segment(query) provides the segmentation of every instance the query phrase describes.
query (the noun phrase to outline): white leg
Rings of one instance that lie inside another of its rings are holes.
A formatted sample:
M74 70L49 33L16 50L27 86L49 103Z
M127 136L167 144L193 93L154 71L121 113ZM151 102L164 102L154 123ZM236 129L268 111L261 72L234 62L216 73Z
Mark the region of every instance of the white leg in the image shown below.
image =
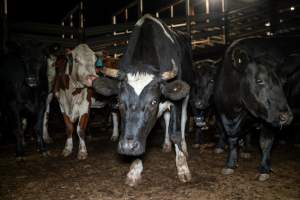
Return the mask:
M185 139L185 130L187 118L187 109L189 97L188 95L184 100L182 105L181 122L181 133L182 139L181 144L183 152L187 155L188 155L187 146Z
M163 152L171 152L172 148L172 147L169 134L169 129L170 117L170 113L171 112L167 111L164 113L165 129L165 137L163 147Z
M79 138L79 147L78 154L77 158L80 160L82 160L86 159L88 154L87 151L85 141L83 137L82 139L80 132L82 131L78 122L77 129L77 134ZM80 119L79 120L80 122Z
M64 149L62 153L63 156L65 157L69 156L72 152L73 146L73 141L72 137L68 138L67 138Z
M21 135L23 135L22 138L22 142L25 147L26 144L24 136L25 129L27 128L27 119L25 118L23 118L22 121L21 120L23 134Z
M141 180L142 177L141 174L143 170L143 165L141 160L139 159L136 160L132 163L130 167L130 171L127 174L126 182L125 183L130 186L132 187L137 185Z
M113 112L112 111L113 126L113 133L111 137L112 142L113 141L117 141L117 140L119 136L118 121L118 117L117 113Z
M176 144L175 143L176 160L176 164L178 176L180 181L183 182L189 182L191 179L191 174L187 163L185 154L181 151L179 149L178 145Z
M50 104L53 98L53 93L49 93L47 98L46 105L46 110L44 114L43 129L43 138L46 143L52 143L53 140L52 139L49 135L48 130L48 120L50 109Z

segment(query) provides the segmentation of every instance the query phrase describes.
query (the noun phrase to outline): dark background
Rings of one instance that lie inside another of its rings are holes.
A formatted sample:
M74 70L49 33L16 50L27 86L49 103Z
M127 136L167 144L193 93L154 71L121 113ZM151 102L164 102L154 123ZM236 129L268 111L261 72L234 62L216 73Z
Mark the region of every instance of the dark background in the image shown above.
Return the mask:
M59 24L61 23L61 19L67 14L67 12L74 8L81 0L8 0L8 21L30 21L46 23ZM133 0L107 0L109 1L101 0L86 0L85 15L86 20L85 21L87 26L110 24L112 23L112 15L116 12L121 8L125 6L129 3L133 2ZM170 2L174 2L174 0L149 0L151 1L144 0L144 12L152 12L156 10L161 6L169 4ZM136 14L136 8L132 8L131 15ZM131 18L135 18L135 16L129 16L129 20Z

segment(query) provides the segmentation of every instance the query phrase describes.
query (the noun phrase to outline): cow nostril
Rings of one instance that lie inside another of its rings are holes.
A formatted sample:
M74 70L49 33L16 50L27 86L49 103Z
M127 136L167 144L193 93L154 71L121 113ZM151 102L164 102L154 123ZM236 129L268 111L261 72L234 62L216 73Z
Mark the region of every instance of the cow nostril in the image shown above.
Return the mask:
M196 107L202 107L203 103L200 101L198 101L194 104L196 104Z

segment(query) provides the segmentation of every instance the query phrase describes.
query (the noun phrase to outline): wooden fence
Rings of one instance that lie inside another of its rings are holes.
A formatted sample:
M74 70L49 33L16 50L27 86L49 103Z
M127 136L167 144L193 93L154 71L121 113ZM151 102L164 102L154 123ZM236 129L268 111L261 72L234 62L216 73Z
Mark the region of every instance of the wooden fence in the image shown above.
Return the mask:
M296 4L284 4L270 5L270 1L259 1L249 6L234 10L226 11L224 7L224 1L222 1L222 10L218 12L212 12L208 10L201 13L196 13L195 8L186 11L189 15L181 16L174 16L174 7L181 3L187 2L180 0L152 13L157 16L169 9L171 15L167 18L162 18L168 25L174 29L191 33L193 48L206 50L208 48L222 46L238 38L257 35L271 36L275 34L280 34L300 31L300 1ZM44 24L28 22L13 24L9 25L10 36L16 40L21 39L36 40L51 44L52 43L60 43L66 47L72 47L81 42L85 42L95 51L107 49L111 55L119 55L123 53L126 48L134 23L126 21L123 23L116 23L116 21L110 25L91 27L84 27L82 23L80 27ZM123 11L116 13L128 12L123 7ZM78 9L74 9L74 11L78 12ZM79 15L83 14L80 10ZM71 18L65 17L64 20Z

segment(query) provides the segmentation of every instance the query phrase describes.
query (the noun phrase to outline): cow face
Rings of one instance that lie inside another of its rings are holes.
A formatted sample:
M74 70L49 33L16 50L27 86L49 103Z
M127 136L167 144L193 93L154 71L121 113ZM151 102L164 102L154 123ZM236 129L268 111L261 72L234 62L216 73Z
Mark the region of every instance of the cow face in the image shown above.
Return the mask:
M236 62L234 65L242 74L240 91L241 93L241 100L250 113L256 117L259 117L270 123L275 126L280 126L288 124L292 121L293 116L291 112L290 108L288 104L279 78L274 71L274 67L271 66L266 62L261 61L261 59L251 59L246 56L248 55L242 55Z
M197 78L193 81L193 86L191 90L192 97L191 100L195 107L195 108L203 110L204 109L208 108L210 104L210 100L213 94L215 82L216 73L217 69L215 62L211 60L205 60L198 62L194 63L194 67L195 73Z
M133 75L128 73L126 81L122 81L120 87L119 104L119 108L121 116L122 121L121 122L122 126L121 133L122 131L121 137L119 143L118 150L120 154L133 155L139 155L145 152L146 140L147 137L155 123L157 118L158 109L161 96L160 85L158 81L154 79L154 75L144 74L138 74Z
M94 52L85 44L81 44L77 46L73 50L68 53L72 55L73 63L73 67L67 73L71 75L72 79L75 80L83 86L88 86L88 77L91 76L96 76L95 65L96 59L95 52Z
M119 84L119 88L112 80L105 77L98 78L93 84L94 89L99 93L106 96L117 94L119 95L119 108L121 116L121 134L118 147L118 151L120 154L131 155L139 155L145 152L146 144L146 140L157 119L160 104L163 96L166 98L173 100L180 100L189 94L189 86L185 82L178 80L168 82L152 74L142 73L138 72L134 74L130 73L124 74L119 77L124 77ZM105 74L109 75L118 74L116 73L107 73L104 69Z
M32 44L26 46L23 52L22 57L24 63L25 71L25 80L26 84L30 87L36 87L39 85L40 79L42 73L46 73L46 57L44 52L44 48L39 44Z

